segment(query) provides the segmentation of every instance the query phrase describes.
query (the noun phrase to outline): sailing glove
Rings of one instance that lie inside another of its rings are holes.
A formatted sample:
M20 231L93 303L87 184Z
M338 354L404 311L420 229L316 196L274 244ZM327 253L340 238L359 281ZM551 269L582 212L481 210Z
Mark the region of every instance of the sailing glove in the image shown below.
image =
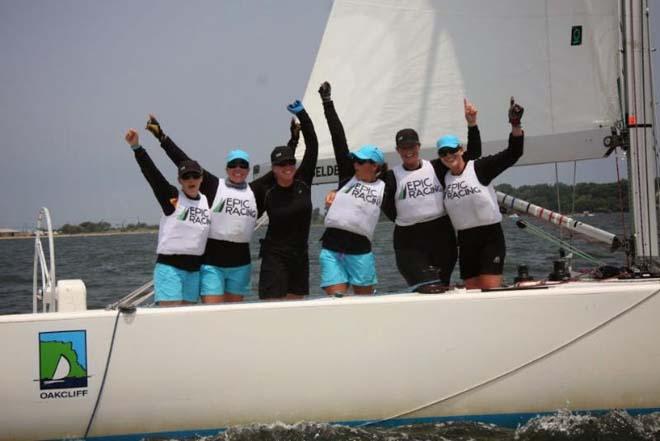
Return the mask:
M508 114L510 124L513 126L520 126L522 117L524 112L524 108L515 102L513 95L510 101L510 106Z
M290 137L289 145L293 142L294 144L292 145L297 146L299 139L301 129L301 125L297 122L295 118L292 118L291 121L290 125L290 129L291 139Z
M145 128L149 131L161 142L162 142L166 135L164 133L159 123L153 115L149 115L149 119Z
M325 81L321 85L318 91L322 99L323 104L324 103L332 101L331 100L331 86L329 82Z
M293 114L296 114L300 112L305 109L304 108L302 102L299 100L295 100L295 101L287 106L287 110Z

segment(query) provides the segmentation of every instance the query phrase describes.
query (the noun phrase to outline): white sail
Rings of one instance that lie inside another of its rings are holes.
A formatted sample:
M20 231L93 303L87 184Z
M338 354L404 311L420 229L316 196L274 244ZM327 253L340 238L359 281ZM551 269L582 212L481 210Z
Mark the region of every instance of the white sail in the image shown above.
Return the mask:
M320 146L319 159L334 159L330 136L322 117L324 111L316 89L327 79L333 86L333 97L351 148L367 143L377 143L393 156L395 131L407 127L415 128L420 135L425 157L433 157L435 141L441 134L454 133L465 139L466 125L463 113L463 97L472 100L479 109L479 120L485 155L505 148L510 128L506 113L511 94L525 107L526 150L518 165L587 159L602 157L605 151L602 140L621 116L617 88L619 34L617 0L509 0L496 2L435 0L335 0L304 98L304 105L315 120ZM580 29L581 44L570 44Z

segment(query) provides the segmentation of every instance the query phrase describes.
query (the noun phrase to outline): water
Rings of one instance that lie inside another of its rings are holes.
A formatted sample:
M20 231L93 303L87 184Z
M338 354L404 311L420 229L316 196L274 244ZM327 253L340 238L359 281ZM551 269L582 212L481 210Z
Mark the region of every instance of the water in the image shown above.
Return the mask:
M402 440L539 440L660 440L660 414L633 417L624 412L617 411L598 416L575 415L565 412L533 419L524 426L512 429L489 425L460 422L391 428L354 428L316 423L251 425L233 428L216 437L194 438L179 438L187 440L261 440L265 441L350 440L395 441ZM57 279L84 279L88 292L88 308L100 308L116 300L151 279L154 261L157 236L154 232L142 234L92 237L62 237L55 240ZM32 280L34 241L27 239L0 240L0 314L30 312L32 307ZM514 220L505 217L503 225L507 242L507 256L505 268L505 281L512 282L518 264L527 263L531 275L538 279L546 278L558 256L557 245L549 243L517 227ZM406 285L396 269L391 241L393 227L391 223L380 223L377 228L374 243L379 282L378 292L393 292L404 290ZM310 238L310 285L315 296L320 296L318 263L319 239L323 231L323 226L312 226ZM621 251L612 253L604 246L577 239L572 243L603 262L617 266L623 266L624 256ZM581 220L620 235L623 230L620 214L597 214ZM259 231L252 247L253 259L253 289L249 299L255 301L259 267L257 242L266 231ZM576 268L592 268L591 263L575 260ZM556 227L548 226L547 230L558 234ZM457 270L451 280L459 282Z

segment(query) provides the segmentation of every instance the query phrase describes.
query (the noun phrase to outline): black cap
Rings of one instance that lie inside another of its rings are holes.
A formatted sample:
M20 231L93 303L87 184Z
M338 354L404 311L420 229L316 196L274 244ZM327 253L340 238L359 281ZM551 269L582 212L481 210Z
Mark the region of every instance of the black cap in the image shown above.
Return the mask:
M203 169L197 161L191 160L185 160L179 164L178 171L178 176L181 177L187 173L199 173L200 175L203 173Z
M279 164L283 162L296 159L294 152L290 147L286 146L278 146L273 149L271 156L271 164Z
M419 144L419 138L417 132L413 129L407 128L401 130L397 132L395 139L396 145L409 144Z

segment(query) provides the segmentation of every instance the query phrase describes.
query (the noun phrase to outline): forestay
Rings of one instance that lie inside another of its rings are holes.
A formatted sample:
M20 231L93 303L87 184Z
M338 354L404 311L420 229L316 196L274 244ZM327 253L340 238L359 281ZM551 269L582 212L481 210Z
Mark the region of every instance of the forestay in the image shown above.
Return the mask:
M511 94L525 107L526 150L518 165L596 158L604 155L603 139L620 117L617 83L619 34L617 1L611 0L504 0L495 2L436 0L335 0L304 97L304 104L315 120L320 146L317 182L335 181L332 165L334 161L330 135L323 121L323 108L316 89L327 79L333 86L333 96L352 149L366 143L378 144L388 152L388 160L394 160L394 135L400 128L413 127L419 132L426 157L433 157L436 138L445 133L454 133L465 140L466 128L463 112L463 97L469 98L479 108L479 120L485 155L506 147L509 130L506 113Z

